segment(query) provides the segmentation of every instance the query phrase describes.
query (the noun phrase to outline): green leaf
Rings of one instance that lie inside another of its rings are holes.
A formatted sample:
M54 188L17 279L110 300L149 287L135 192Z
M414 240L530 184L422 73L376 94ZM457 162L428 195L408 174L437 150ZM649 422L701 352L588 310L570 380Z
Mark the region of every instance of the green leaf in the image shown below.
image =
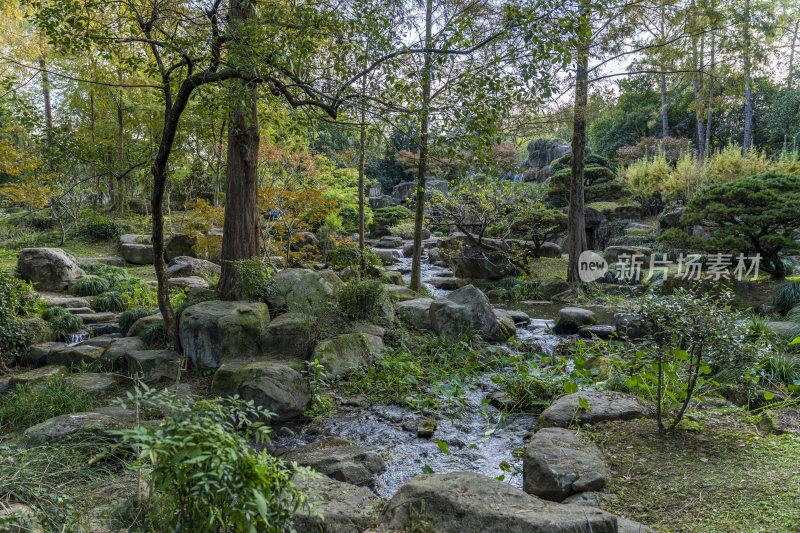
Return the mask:
M706 375L711 373L711 369L708 365L704 365L699 368L699 369L701 373L706 374Z
M773 393L766 391L763 394L764 399L769 400L771 400L775 398L775 396Z
M437 445L442 452L447 455L450 455L450 453L448 445L446 442L441 440L437 438L436 441Z
M434 472L434 470L427 464L425 464L422 468L422 472L425 474L433 474Z
M587 411L591 411L591 409L588 402L589 401L584 398L578 398L578 401L581 408L587 410Z
M563 386L563 388L567 394L573 394L577 392L578 392L579 388L577 384L572 382L565 382Z

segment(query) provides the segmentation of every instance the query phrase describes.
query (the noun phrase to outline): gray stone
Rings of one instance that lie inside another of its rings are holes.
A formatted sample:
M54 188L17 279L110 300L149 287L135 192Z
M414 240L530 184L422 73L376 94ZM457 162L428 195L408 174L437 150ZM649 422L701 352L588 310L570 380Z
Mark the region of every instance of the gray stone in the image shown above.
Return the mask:
M384 266L390 266L396 263L400 262L399 252L395 250L385 250L377 250L376 252L381 261Z
M376 248L397 249L404 247L404 242L402 237L396 236L382 236L376 244ZM398 254L402 253L398 249Z
M117 319L118 315L112 312L92 312L88 313L80 313L75 315L78 316L82 319L84 324L95 324L105 322L114 321Z
M574 493L602 489L605 485L609 470L597 446L589 441L582 441L576 431L555 427L541 429L535 433L527 447L523 459L523 487L525 492L552 501L561 501Z
M407 182L402 182L395 186L392 191L392 198L397 201L403 203L407 202L410 196L416 187L416 181L409 181Z
M215 373L212 382L212 394L219 396L232 396L237 394L246 401L252 400L256 405L264 407L275 415L270 422L279 422L298 417L306 410L311 398L309 387L302 375L296 370L285 364L264 358L259 359L230 361L222 365Z
M437 428L437 423L435 419L429 418L408 417L402 420L402 429L416 435L418 438L429 439L434 435Z
M539 257L556 258L561 257L563 252L561 246L555 243L551 242L544 242L539 249Z
M428 283L434 287L441 290L456 290L458 287L458 283L456 279L451 277L440 277L438 278L432 278L428 280Z
M382 500L367 489L321 476L316 478L306 478L296 474L292 481L298 490L309 495L314 504L313 509L299 508L293 511L294 528L299 533L362 533L375 523ZM322 514L321 518L316 514Z
M642 315L634 313L615 313L614 317L616 333L620 336L632 340L641 339L648 336L654 332L655 328L653 322L645 319Z
M306 269L292 268L283 270L275 275L272 280L274 294L269 297L268 302L271 308L278 314L284 312L309 313L313 314L329 305L334 301L336 292L343 284L341 279L331 270L314 271Z
M581 337L590 339L596 337L602 339L606 339L611 338L616 335L616 329L614 326L604 325L597 325L593 326L582 327L578 330Z
M417 298L410 300L402 301L397 304L397 312L399 317L407 323L418 329L424 330L428 330L432 329L430 310L433 299L429 298Z
M45 532L36 516L36 512L30 507L21 503L14 502L2 501L0 504L0 522L3 526L2 533L42 533Z
M167 283L168 289L208 289L209 285L207 281L201 277L197 276L191 276L187 277L178 277L170 278Z
M86 345L77 345L75 346L70 346L51 352L47 356L46 361L48 365L63 365L69 367L77 366L84 363L91 364L100 360L105 350L101 347Z
M112 342L105 350L100 360L100 367L105 370L122 371L127 370L127 356L131 353L145 350L146 347L143 341L137 337L122 337Z
M55 352L67 346L64 342L45 342L28 347L25 353L19 360L19 364L23 366L40 367L46 364L47 357L51 352Z
M52 418L28 428L22 433L22 442L28 446L40 445L66 437L81 432L87 432L103 438L109 437L109 431L119 429L124 425L123 421L111 416L94 412L80 412L82 413L66 414Z
M466 285L443 298L433 301L430 307L430 315L432 327L438 334L454 338L468 331L475 331L488 342L505 340L501 326L486 295L478 289L471 285Z
M420 297L420 295L409 288L404 286L399 285L385 284L385 289L388 295L396 300L401 302L416 299Z
M44 381L65 376L68 372L67 367L62 365L48 365L39 368L12 375L8 383L10 389L20 385L35 385Z
M553 331L557 334L573 334L577 333L581 327L594 325L597 321L595 315L591 310L575 307L565 307L560 310Z
M121 256L125 259L126 262L139 265L148 265L154 263L154 257L153 246L149 244L140 244L132 243L130 244L122 244L120 247Z
M70 254L59 248L25 248L17 255L17 272L22 279L31 282L38 291L64 291L76 280L86 275L75 258Z
M172 350L141 350L139 351L131 351L126 354L126 361L128 373L146 382L154 382L176 380L181 362L181 356Z
M663 230L675 227L681 227L680 220L685 210L685 206L672 206L664 209L664 211L658 216L659 230L663 231Z
M131 325L126 335L128 337L137 337L146 329L151 326L158 323L163 322L163 317L159 312L151 315L145 316L139 319Z
M126 262L122 257L110 256L109 257L87 258L81 258L77 260L81 265L88 264L94 264L98 263L118 267L126 267Z
M127 244L152 244L152 235L138 234L124 234L119 236L119 242L120 246Z
M113 342L122 338L119 333L113 333L109 334L98 335L94 337L91 337L85 341L81 342L80 345L84 345L95 346L103 348L108 348Z
M170 260L167 270L167 277L172 278L202 276L209 276L221 274L221 266L209 261L189 256L177 256Z
M564 280L549 280L542 283L539 287L539 292L542 299L547 300L551 300L554 296L570 289L570 285Z
M312 358L318 361L328 373L335 377L346 375L356 369L371 365L384 348L382 339L376 336L362 333L349 333L324 341L315 347Z
M442 258L446 260L457 278L476 279L490 279L499 280L512 274L514 267L508 258L509 250L508 244L498 239L483 239L481 247L463 234L454 234L446 239L442 239L439 246Z
M349 440L337 437L330 437L294 449L282 455L281 459L287 462L295 462L302 466L309 467L335 480L361 486L372 483L374 475L383 472L386 468L384 461L377 452L357 445Z
M64 382L78 389L94 394L100 395L106 392L120 383L122 379L119 375L107 373L76 373L64 378Z
M357 323L359 324L354 324L352 328L354 333L361 333L374 336L383 339L385 335L386 331L383 327L374 324L362 323Z
M641 256L637 259L642 260L650 257L653 249L639 246L608 246L604 252L604 258L608 264L617 263L622 256L628 256L626 260L631 261L632 256Z
M430 523L429 530L439 533L463 533L467 532L500 533L617 533L617 521L615 516L598 509L545 502L501 481L471 472L455 472L444 474L419 475L402 487L386 505L382 514L382 524L389 529L404 529L413 524Z
M259 336L270 320L269 307L264 303L240 301L205 301L189 307L182 314L179 326L180 340L185 352L197 366L207 368L217 368L228 360L261 355L258 343Z
M261 353L287 358L307 359L313 349L317 332L315 328L316 318L310 315L299 313L285 313L272 320L262 331L258 339L258 345Z
M91 299L87 297L78 297L70 296L62 297L45 295L41 298L50 306L53 307L76 308L89 307L91 303Z
M495 309L494 313L500 325L501 331L500 338L505 339L510 339L516 335L516 324L513 318L508 311L501 309Z
M618 392L608 391L586 390L560 397L540 415L537 425L541 427L568 427L573 423L578 425L589 424L594 424L607 421L628 420L654 416L654 410L652 406L647 404L635 396ZM590 409L589 411L580 407L579 398L587 401Z
M506 313L509 315L516 325L526 325L530 323L531 319L529 315L525 312L520 310L506 310Z
M194 247L198 241L195 237L185 234L177 234L168 238L165 243L164 254L167 261L171 262L178 257L196 257L196 253Z

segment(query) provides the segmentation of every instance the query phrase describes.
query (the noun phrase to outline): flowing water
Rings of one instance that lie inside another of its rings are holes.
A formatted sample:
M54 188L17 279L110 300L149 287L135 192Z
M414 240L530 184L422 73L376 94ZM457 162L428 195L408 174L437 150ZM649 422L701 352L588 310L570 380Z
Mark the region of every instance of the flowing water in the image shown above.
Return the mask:
M273 439L273 447L289 449L312 442L324 436L339 436L380 452L386 463L386 470L377 477L373 488L380 496L389 497L413 477L429 470L439 473L458 471L471 471L494 477L503 476L506 481L517 487L522 485L522 463L518 453L525 445L525 437L533 432L537 417L533 415L505 415L483 402L488 394L498 389L490 374L485 374L466 384L465 390L456 401L440 396L440 400L446 406L437 413L437 427L433 439L420 438L413 432L404 430L403 426L424 417L401 406L389 405L377 405L366 408L342 406L329 418L315 422L294 434L285 431L276 433ZM534 318L529 325L517 328L517 340L534 343L549 354L559 342L558 337L551 333L552 320ZM440 298L450 291L433 288L427 281L440 276L446 271L427 262L427 251L423 256L422 279L431 292ZM408 280L411 258L397 257L400 261L395 268L404 272L404 279Z

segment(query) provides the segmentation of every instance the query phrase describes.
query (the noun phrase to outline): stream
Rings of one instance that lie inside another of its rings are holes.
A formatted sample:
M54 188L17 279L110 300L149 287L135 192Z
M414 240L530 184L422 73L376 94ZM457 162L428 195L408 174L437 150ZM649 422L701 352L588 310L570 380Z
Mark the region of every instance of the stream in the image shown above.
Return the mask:
M492 382L492 373L487 373L465 384L465 391L456 402L443 402L446 406L437 415L437 428L431 440L417 437L415 433L403 429L403 422L423 416L398 405L376 405L364 408L357 406L341 406L331 417L314 422L295 433L286 430L274 432L272 446L276 448L292 449L327 436L339 436L379 452L385 460L386 470L377 476L373 489L381 497L390 497L405 483L425 470L440 473L456 471L472 471L492 477L504 476L504 480L518 488L522 487L521 458L514 456L514 451L522 449L525 437L532 433L537 417L524 414L506 415L482 402L488 394L498 389L498 385ZM533 342L550 354L560 340L548 329L554 324L552 319L534 319L526 326L517 326L517 340ZM446 296L450 291L433 288L427 281L441 276L446 269L430 264L424 251L422 267L422 280L431 292L438 297ZM400 257L394 268L403 272L405 281L409 279L411 258ZM447 444L441 450L437 439Z

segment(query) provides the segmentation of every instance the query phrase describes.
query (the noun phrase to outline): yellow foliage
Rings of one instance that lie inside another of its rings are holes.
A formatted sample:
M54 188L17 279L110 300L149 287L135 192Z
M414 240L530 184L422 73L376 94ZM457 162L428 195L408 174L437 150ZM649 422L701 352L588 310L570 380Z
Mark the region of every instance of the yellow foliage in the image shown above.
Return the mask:
M31 183L10 183L0 186L0 205L9 206L21 206L30 209L42 208L46 206L51 198L57 194L57 191Z
M726 183L742 177L751 176L765 172L772 167L772 162L763 151L751 150L746 156L742 154L741 147L735 144L730 144L725 147L714 152L708 160L708 180L712 183Z
M780 154L775 164L775 170L779 172L800 176L800 152L796 150L792 151L785 151Z
M11 177L19 177L25 174L35 171L40 165L40 161L36 159L33 155L18 149L5 139L0 139L0 174L4 174Z
M205 258L218 256L221 250L222 237L211 233L212 228L217 227L222 227L224 222L224 208L220 207L214 206L202 198L198 198L193 202L186 203L188 217L186 225L186 234L196 239L195 251Z
M675 167L670 174L668 179L661 184L661 189L666 195L672 199L678 199L679 197L690 198L704 187L706 183L706 171L704 166L696 157L693 153L684 153L677 161Z
M628 166L623 173L623 179L628 183L638 196L649 197L661 191L664 183L670 178L670 174L672 170L670 165L663 153L659 153L652 159L641 159Z

